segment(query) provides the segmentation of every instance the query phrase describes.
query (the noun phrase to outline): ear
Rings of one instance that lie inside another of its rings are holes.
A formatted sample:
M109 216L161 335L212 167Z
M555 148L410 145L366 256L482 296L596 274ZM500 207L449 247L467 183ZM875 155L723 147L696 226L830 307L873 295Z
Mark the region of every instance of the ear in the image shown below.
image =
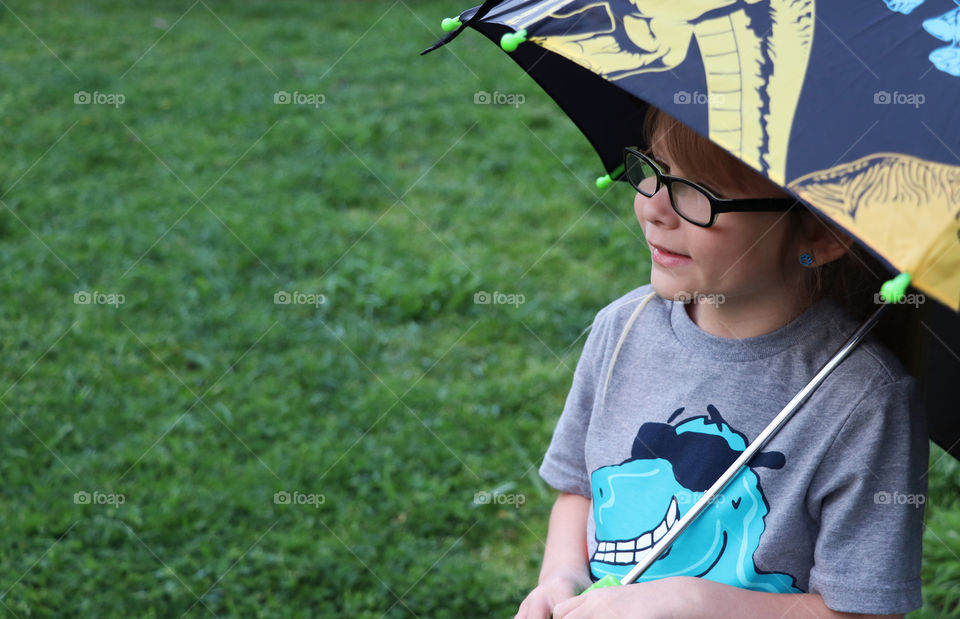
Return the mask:
M805 250L813 254L815 265L823 265L838 259L843 256L854 242L854 239L841 230L826 222L819 216L810 211L802 213L801 227Z

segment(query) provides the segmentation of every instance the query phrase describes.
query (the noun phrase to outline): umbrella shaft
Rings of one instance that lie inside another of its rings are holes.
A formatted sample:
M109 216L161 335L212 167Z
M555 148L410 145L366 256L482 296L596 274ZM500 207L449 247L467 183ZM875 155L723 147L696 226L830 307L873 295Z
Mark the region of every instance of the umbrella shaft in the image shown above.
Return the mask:
M847 356L875 325L888 304L883 303L847 340L813 378L780 412L691 508L644 556L620 581L622 585L632 584L643 574L686 528L723 490L749 460L764 447L767 443L792 416L839 363Z

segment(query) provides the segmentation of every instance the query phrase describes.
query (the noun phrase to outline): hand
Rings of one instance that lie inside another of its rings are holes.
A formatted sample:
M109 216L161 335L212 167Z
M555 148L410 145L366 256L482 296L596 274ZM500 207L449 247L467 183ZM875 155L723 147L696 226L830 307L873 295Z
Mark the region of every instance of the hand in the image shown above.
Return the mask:
M553 619L635 619L649 619L672 618L684 616L700 579L689 577L670 577L642 583L636 583L624 586L613 586L600 589L566 600L556 606L553 611Z
M590 586L591 582L585 574L562 574L545 580L532 590L521 604L514 619L549 619L554 609L559 603L574 597L579 592Z

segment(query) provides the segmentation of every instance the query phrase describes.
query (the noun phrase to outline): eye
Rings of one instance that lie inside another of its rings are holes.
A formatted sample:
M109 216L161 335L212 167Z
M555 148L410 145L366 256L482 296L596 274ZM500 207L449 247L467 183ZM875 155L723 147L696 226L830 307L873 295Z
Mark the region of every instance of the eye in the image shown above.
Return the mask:
M670 172L670 166L663 161L663 159L658 157L652 152L644 153L651 159L660 167L663 172L668 173Z
M723 193L708 185L700 182L698 182L699 185L706 189L714 196L720 199L728 199L723 194Z

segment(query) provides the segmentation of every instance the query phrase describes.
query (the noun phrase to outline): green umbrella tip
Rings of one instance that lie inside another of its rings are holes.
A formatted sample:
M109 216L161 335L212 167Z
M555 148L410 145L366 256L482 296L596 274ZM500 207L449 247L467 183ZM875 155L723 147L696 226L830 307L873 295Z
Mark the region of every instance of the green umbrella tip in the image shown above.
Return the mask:
M613 182L613 179L621 176L625 167L623 163L610 173L607 174L596 179L596 187L602 190L611 186Z
M909 273L903 272L892 279L885 282L881 287L881 294L885 302L890 303L897 303L903 298L906 289L910 283L911 277Z
M520 43L525 42L527 33L526 29L522 29L514 33L505 33L501 38L500 44L502 49L507 52L512 52L516 50Z
M462 26L462 22L457 18L444 18L441 23L441 28L446 32L450 32L459 28Z

